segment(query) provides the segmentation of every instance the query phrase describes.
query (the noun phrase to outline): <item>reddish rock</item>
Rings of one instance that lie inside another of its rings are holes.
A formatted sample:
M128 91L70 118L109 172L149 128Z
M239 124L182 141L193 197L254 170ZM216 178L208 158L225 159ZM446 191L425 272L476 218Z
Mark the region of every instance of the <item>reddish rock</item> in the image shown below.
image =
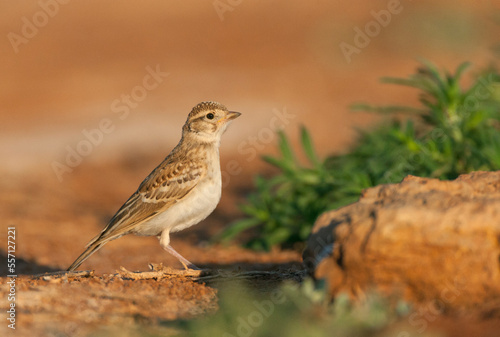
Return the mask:
M408 299L419 302L435 301L444 308L470 308L488 302L500 303L500 172L476 172L461 176L453 181L446 181L408 176L399 184L383 185L365 190L358 202L336 210L326 212L317 219L303 256L310 274L317 278L326 278L331 296L343 290L357 296L372 286L380 291L399 292ZM492 312L499 312L499 305L493 305Z

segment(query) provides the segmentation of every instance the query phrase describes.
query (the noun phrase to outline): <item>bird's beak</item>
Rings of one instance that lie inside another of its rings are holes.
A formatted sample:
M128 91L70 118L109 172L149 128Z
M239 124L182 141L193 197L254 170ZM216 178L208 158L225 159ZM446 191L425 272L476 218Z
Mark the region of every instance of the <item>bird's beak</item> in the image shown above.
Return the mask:
M241 114L240 112L230 111L228 113L223 119L219 120L219 122L228 122L240 116Z
M228 115L226 117L227 120L232 120L240 116L241 114L240 112L230 111L229 111Z

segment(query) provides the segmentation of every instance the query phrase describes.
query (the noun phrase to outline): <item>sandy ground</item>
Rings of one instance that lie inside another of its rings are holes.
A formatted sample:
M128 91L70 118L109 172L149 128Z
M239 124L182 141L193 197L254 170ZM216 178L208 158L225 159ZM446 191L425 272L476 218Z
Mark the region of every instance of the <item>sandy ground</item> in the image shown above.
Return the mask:
M201 100L217 100L244 114L226 131L221 150L225 186L221 203L212 216L196 227L172 236L172 245L193 262L207 268L255 270L283 270L283 279L293 278L301 269L300 252L280 251L257 253L234 246L226 247L209 245L210 237L242 215L237 207L251 188L253 174L269 170L258 157L275 151L275 129L284 129L297 142L299 124L309 127L321 155L345 150L355 137L354 127L367 127L378 119L373 115L349 112L349 103L364 101L379 104L417 102L414 91L378 84L381 76L405 76L414 72L418 58L428 58L443 68L454 69L461 61L472 60L476 71L495 61L491 49L498 41L498 26L492 21L493 11L500 9L496 1L482 1L472 4L466 1L402 1L395 7L385 0L352 4L345 2L306 2L296 1L244 1L217 10L212 2L129 2L95 1L75 2L33 1L4 3L0 16L0 31L5 37L0 42L0 158L0 207L3 242L0 255L6 262L7 226L16 227L16 272L24 277L20 285L18 333L58 331L71 335L75 329L93 326L133 321L134 308L127 314L95 318L77 305L101 306L101 300L128 305L124 299L106 299L94 292L104 289L137 293L134 281L121 281L112 275L121 265L130 270L146 270L149 261L177 267L181 265L161 249L156 238L125 237L110 243L86 262L81 269L95 270L97 277L60 283L30 279L29 275L65 269L153 168L166 156L180 138L180 129L190 109ZM145 282L141 290L148 296L155 294L174 303L191 300L190 309L148 314L147 319L171 319L191 317L216 310L217 287L189 280L177 279ZM44 316L37 302L54 300L54 310ZM358 30L375 29L363 42L356 38ZM48 324L56 318L67 320L69 326L63 328ZM340 46L348 44L358 49L346 57ZM73 294L76 303L66 303L63 294ZM7 305L4 283L0 303ZM0 263L0 272L7 274L6 263ZM236 162L238 170L230 170L227 165ZM98 299L93 304L88 302L90 296Z

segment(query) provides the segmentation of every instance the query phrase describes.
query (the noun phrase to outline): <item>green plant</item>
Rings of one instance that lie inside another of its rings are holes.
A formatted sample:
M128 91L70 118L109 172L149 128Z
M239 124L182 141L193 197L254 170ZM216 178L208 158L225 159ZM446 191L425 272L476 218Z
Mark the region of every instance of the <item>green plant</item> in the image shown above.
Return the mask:
M414 127L412 119L403 124L398 123L389 133L394 139L385 145L403 146L403 153L399 154L400 162L385 168L393 170L399 166L406 166L403 173L447 179L454 179L460 174L476 170L499 169L500 152L496 151L500 139L498 131L498 121L500 117L500 93L498 85L500 77L495 71L491 70L479 75L467 91L462 90L459 81L463 72L469 64L465 63L458 67L454 74L447 73L442 74L431 64L427 64L409 79L383 78L382 82L403 85L419 89L422 108L418 109L394 106L384 107L372 107L361 103L352 107L357 110L397 113L398 112L416 114L418 126ZM358 150L361 146L354 149L347 157L356 157L366 161L366 156ZM393 182L393 179L383 179L375 182Z
M191 321L185 326L179 336L256 336L319 336L372 336L376 333L388 329L391 325L407 315L408 311L398 310L397 305L392 304L385 298L378 294L369 292L364 300L354 302L345 294L338 295L331 306L326 305L325 289L316 287L311 279L306 279L302 286L291 282L287 282L269 293L257 292L246 286L240 285L233 289L221 289L219 305L219 310L215 315Z
M281 173L269 179L257 176L255 180L256 191L248 199L248 203L241 206L243 212L249 217L234 224L223 233L222 238L228 240L243 230L262 224L259 237L250 241L247 245L255 249L268 249L274 245L291 245L297 242L302 242L310 235L310 224L314 222L318 214L331 205L337 199L338 187L331 172L317 156L314 150L310 136L306 129L302 127L301 134L301 143L309 162L309 166L303 166L298 163L287 138L283 132L278 132L281 158L266 156L262 157L265 161L280 169Z
M432 64L426 62L415 74L406 79L394 78L383 78L382 82L412 87L419 90L421 106L417 108L400 106L375 107L365 104L355 104L352 109L388 114L403 113L414 117L403 122L396 119L373 130L361 132L357 142L348 153L329 157L323 160L317 157L308 132L302 127L301 134L302 147L309 161L307 166L299 164L284 133L279 132L280 157L263 157L266 161L280 170L279 174L269 179L256 177L256 189L241 208L247 217L225 230L221 237L227 241L242 231L253 227L257 229L258 235L246 244L253 249L268 249L273 246L290 247L306 241L316 217L326 210L334 209L355 201L363 189L383 183L393 183L401 181L407 174L444 179L454 179L460 174L476 170L500 170L500 135L499 131L500 107L500 75L491 69L477 76L467 90L461 89L460 80L469 63L460 64L455 73L441 72Z

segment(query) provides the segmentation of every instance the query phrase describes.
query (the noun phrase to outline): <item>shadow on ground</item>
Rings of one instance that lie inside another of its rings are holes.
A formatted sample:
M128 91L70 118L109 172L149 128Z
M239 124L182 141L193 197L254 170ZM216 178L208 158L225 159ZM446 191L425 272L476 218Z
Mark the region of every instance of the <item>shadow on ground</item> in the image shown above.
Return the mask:
M32 260L26 260L22 258L16 258L14 263L15 267L14 271L10 271L7 263L1 264L0 267L0 277L4 277L10 275L18 275L16 276L25 275L27 276L40 274L50 272L56 272L61 270L59 269L48 266L38 264ZM8 261L8 256L4 253L0 253L0 261Z

